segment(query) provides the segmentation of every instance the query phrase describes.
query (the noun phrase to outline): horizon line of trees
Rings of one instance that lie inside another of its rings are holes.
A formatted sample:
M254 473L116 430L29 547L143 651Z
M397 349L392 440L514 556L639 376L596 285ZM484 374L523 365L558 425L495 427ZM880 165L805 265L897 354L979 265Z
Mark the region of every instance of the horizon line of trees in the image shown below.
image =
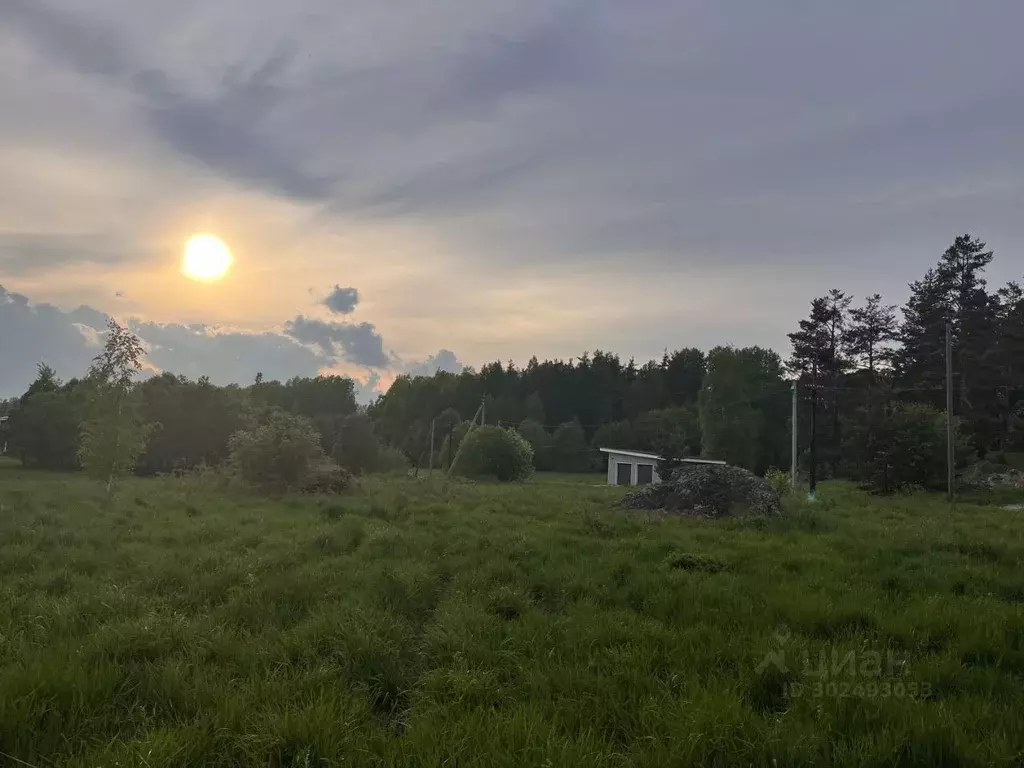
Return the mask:
M323 451L357 473L384 465L395 466L401 461L377 441L370 419L356 408L353 381L341 376L295 377L285 382L264 381L260 375L251 386L216 386L205 376L195 381L168 372L123 386L132 392L131 404L140 423L148 425L145 444L133 464L135 474L148 475L191 470L199 466L221 466L228 461L231 435L267 421L275 411L306 418L316 431ZM40 362L36 378L20 398L3 402L0 414L7 416L3 438L7 453L20 459L25 467L72 472L81 468L82 424L88 412L89 376L62 381L52 368Z
M812 412L815 408L820 477L850 477L884 487L902 483L899 467L917 462L913 483L930 476L943 436L934 432L944 417L946 323L952 327L955 411L962 441L960 457L1024 450L1024 292L1016 281L990 291L983 275L995 256L979 239L960 235L921 279L910 284L911 296L901 310L873 293L858 306L839 288L812 300L809 313L789 336L792 347L785 363L777 352L759 347L682 348L642 364L599 350L567 360L531 360L523 367L495 362L474 370L417 377L403 376L365 409L356 406L353 381L336 375L265 382L260 374L252 385L214 386L205 376L196 381L166 373L137 383L142 420L155 425L135 470L146 475L226 462L229 436L274 409L311 420L325 453L356 472L401 464L446 466L481 403L488 423L513 427L532 445L537 470L590 471L604 466L598 447L634 448L671 456L706 455L760 472L790 465L791 382L799 383L799 442L805 467ZM0 403L0 415L7 414L8 452L21 457L25 465L53 469L77 469L82 380L59 381L53 370L40 363L39 375L20 399ZM901 434L917 433L929 448L899 443Z
M991 291L983 275L995 256L980 239L959 235L922 278L910 284L911 296L901 309L874 293L855 307L853 297L838 288L812 300L809 314L789 336L792 350L784 364L776 351L755 347L682 348L644 364L599 350L568 360L531 361L524 367L496 362L457 374L439 372L431 377L401 377L368 409L380 434L415 460L428 447L431 422L438 413L457 443L459 414L471 414L483 401L489 422L513 426L532 443L537 468L576 471L602 466L598 447L628 447L676 456L702 454L762 472L771 467L790 467L791 382L798 382L798 438L801 468L806 470L814 420L820 477L851 477L885 490L905 484L929 485L944 477L945 420L945 335L948 322L953 337L954 407L958 460L1024 450L1024 292L1016 280Z

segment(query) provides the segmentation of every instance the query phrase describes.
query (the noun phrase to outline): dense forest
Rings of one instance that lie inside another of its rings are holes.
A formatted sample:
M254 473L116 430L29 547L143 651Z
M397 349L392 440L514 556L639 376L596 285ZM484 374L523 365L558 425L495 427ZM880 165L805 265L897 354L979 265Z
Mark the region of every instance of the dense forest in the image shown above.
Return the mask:
M496 362L456 374L440 372L428 377L401 377L367 409L358 408L350 379L325 376L222 387L165 373L136 384L143 417L155 426L136 471L143 473L171 472L224 462L229 436L275 410L305 416L313 423L325 451L356 472L402 465L445 464L473 417L518 430L532 444L538 470L587 471L601 468L599 446L644 449L677 456L705 454L758 471L789 466L792 385L798 383L800 461L806 466L813 425L819 475L899 483L900 465L917 462L924 443L933 454L944 435L946 326L951 329L954 401L960 458L1024 450L1024 292L1015 281L991 291L983 277L994 256L979 239L961 235L911 289L902 311L876 294L859 303L839 288L811 301L809 313L791 334L788 358L759 347L682 348L641 364L600 350L568 360L531 360L523 367ZM60 381L53 370L41 363L38 377L20 398L0 404L7 450L30 467L71 470L77 467L81 381ZM924 470L906 481L926 483Z

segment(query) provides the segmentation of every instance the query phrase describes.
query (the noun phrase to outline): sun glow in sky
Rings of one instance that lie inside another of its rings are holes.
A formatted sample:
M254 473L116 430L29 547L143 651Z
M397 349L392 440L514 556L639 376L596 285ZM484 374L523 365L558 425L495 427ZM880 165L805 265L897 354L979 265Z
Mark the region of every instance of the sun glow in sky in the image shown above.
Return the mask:
M214 234L195 234L186 241L184 256L182 264L182 272L191 279L205 282L218 280L225 276L229 270L233 261L231 251L225 243Z

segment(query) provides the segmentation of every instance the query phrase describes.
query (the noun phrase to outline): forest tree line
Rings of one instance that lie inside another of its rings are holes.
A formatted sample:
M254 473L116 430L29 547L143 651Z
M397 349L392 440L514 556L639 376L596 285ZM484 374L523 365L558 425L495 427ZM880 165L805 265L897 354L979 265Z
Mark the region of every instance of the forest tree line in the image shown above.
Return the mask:
M994 256L980 240L959 236L922 278L910 285L910 298L901 310L875 293L860 302L838 288L812 301L808 315L791 334L789 358L760 347L683 348L641 364L600 350L567 360L531 360L523 367L495 362L456 374L443 372L427 377L402 376L368 408L357 408L352 380L338 376L323 376L222 387L165 373L135 384L143 419L154 426L135 471L145 475L225 462L229 436L277 411L307 417L317 431L324 451L355 472L397 467L403 464L445 466L479 409L485 422L515 428L532 446L537 470L588 471L602 467L601 447L629 448L679 456L706 455L760 472L789 465L792 381L798 381L800 461L806 466L814 421L820 476L845 476L886 485L905 463L921 463L922 441L933 455L943 439L946 323L953 334L954 410L959 424L960 457L1024 450L1024 293L1017 282L990 291L983 275ZM82 381L60 381L53 370L41 363L36 380L20 398L0 404L8 453L20 457L27 467L77 469ZM925 483L928 470L917 467L907 481Z
M432 420L459 437L452 425L460 415L467 419L482 401L488 422L513 426L533 444L537 469L580 471L601 466L600 446L719 458L758 472L789 467L792 383L798 384L798 432L801 468L807 469L813 422L819 477L850 477L883 488L904 484L929 485L944 477L946 326L950 326L957 457L960 462L1024 450L1024 292L1017 281L990 290L984 275L995 256L980 239L960 235L920 279L910 284L910 299L900 308L875 293L858 302L839 288L811 301L809 313L789 336L791 347L786 361L771 350L755 347L683 348L642 364L600 350L571 360L530 361L525 367L493 362L476 371L416 378L402 377L368 409L379 433L415 461L428 447Z
M324 451L357 472L404 464L404 460L378 442L369 418L357 409L352 380L341 376L297 377L285 382L256 380L251 386L215 386L205 377L195 381L166 372L134 384L133 397L142 423L151 425L144 450L135 465L135 473L146 475L190 470L200 466L220 466L229 459L229 438L237 432L268 421L275 412L306 417L315 428ZM61 381L50 367L40 363L37 378L20 398L5 403L3 409L8 417L4 434L8 455L19 458L27 468L78 470L82 423L90 387L85 378Z

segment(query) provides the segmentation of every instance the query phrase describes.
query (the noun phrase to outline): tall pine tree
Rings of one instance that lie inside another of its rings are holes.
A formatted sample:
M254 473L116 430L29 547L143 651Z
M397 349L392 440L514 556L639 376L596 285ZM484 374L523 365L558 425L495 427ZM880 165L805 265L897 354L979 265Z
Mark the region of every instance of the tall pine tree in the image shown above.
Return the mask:
M813 388L823 407L830 426L823 456L836 472L840 456L839 448L840 436L839 389L842 375L850 368L851 362L846 353L848 346L847 332L848 314L851 298L842 290L832 289L827 295L813 300L809 317L799 322L800 330L788 335L793 345L793 351L787 367L804 381L805 385ZM826 397L820 397L822 390L826 393Z
M998 443L1001 451L1024 449L1024 291L1018 283L1010 282L998 292L999 301L998 322L998 362L1001 385L997 392L999 404L999 432Z
M867 297L865 306L849 309L849 323L846 336L847 351L858 362L866 366L869 373L873 374L878 366L887 364L892 356L891 344L898 338L898 327L895 314L896 306L883 304L881 295L877 293Z
M954 242L943 254L935 268L928 271L923 280L910 284L911 296L904 311L903 348L899 356L901 383L904 387L915 390L915 398L941 406L945 381L945 324L950 323L952 333L955 412L969 425L974 446L981 455L996 441L999 430L999 404L996 392L999 384L998 348L998 297L989 294L983 274L994 255L983 242L965 234L956 238Z

